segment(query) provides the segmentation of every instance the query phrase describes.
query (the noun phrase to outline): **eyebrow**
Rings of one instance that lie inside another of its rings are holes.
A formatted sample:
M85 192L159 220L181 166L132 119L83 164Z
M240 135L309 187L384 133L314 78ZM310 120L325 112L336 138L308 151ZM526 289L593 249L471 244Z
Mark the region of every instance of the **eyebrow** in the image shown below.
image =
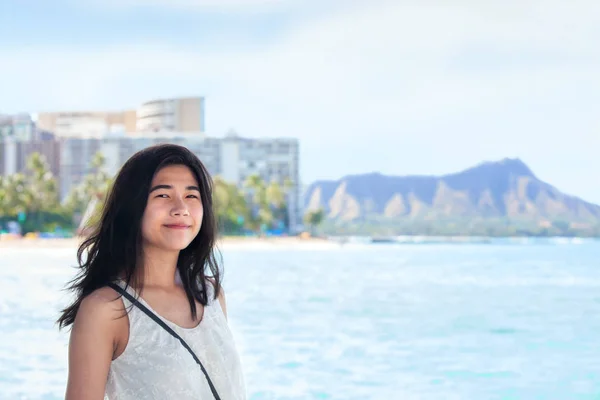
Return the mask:
M171 185L167 185L163 184L161 185L157 185L151 188L149 192L150 193L152 193L154 191L162 189L173 189L173 186ZM194 190L200 192L200 190L198 186L191 185L193 186L188 186L187 185L186 190Z

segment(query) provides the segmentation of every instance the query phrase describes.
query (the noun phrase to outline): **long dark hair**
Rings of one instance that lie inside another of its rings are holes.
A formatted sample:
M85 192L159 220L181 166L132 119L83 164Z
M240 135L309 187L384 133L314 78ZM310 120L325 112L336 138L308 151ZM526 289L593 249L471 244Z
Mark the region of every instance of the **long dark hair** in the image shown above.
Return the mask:
M212 193L213 184L210 175L200 160L185 147L172 144L163 144L146 148L136 153L122 166L106 199L99 222L79 247L77 254L79 272L66 288L75 292L75 301L63 310L58 320L59 328L63 328L73 324L82 300L92 292L122 277L128 285L132 284L141 291L143 287L143 274L133 274L141 256L141 222L146 206L151 183L156 173L161 169L170 165L184 165L190 169L198 182L204 212L200 231L187 248L180 251L177 263L177 269L191 307L192 318L196 318L196 301L205 306L208 302L206 277L210 279L214 287L214 300L218 297L221 287L221 269L215 255L215 245L217 229L213 208Z

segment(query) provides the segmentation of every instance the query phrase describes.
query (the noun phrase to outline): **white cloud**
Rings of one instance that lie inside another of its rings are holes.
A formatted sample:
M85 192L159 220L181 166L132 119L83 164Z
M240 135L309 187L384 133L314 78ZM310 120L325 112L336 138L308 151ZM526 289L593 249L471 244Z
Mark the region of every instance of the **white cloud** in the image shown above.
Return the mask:
M405 2L368 3L298 25L267 46L257 50L229 44L220 51L200 52L168 45L131 43L114 48L77 52L61 49L34 49L0 54L0 86L10 94L0 108L62 109L133 106L146 99L199 93L207 96L208 128L218 134L233 126L242 134L267 136L290 135L302 137L302 168L307 181L320 176L336 177L345 172L380 170L391 173L438 173L459 169L482 160L520 155L539 175L562 189L600 202L600 191L584 183L593 181L600 164L595 151L600 145L595 107L600 103L600 52L596 44L600 36L594 15L599 15L600 3L572 1L567 8L559 1L502 2L493 5L463 1L434 6Z

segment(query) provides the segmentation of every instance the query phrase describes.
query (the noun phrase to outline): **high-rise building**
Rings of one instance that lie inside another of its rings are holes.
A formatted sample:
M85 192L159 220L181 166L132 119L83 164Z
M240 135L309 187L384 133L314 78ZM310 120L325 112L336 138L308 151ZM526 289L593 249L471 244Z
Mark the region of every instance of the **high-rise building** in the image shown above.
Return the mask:
M287 183L291 184L288 195L289 224L291 231L295 231L301 223L300 185L299 170L299 143L297 139L287 138L243 138L231 131L227 136L219 141L219 169L216 174L222 177L225 181L233 182L241 186L249 176L258 175L266 182L275 181L282 185Z
M10 138L21 141L30 140L34 139L37 132L39 132L38 128L29 114L23 114L9 115L0 115L0 140Z
M137 109L137 118L136 131L141 132L156 132L167 131L190 132L205 132L204 115L204 98L200 97L193 97L189 98L163 99L146 102Z
M300 211L299 147L298 140L287 138L243 138L232 132L222 138L204 136L204 99L200 97L156 100L142 104L136 111L110 112L75 112L39 113L36 122L29 115L9 116L0 116L0 174L6 175L25 171L27 157L34 152L39 152L45 156L54 175L59 177L61 199L65 199L72 189L81 182L90 171L92 158L100 151L106 159L106 169L109 174L115 175L128 158L138 151L158 143L173 143L186 146L200 158L212 176L218 176L241 187L249 176L258 175L266 182L276 181L281 184L291 184L287 191L290 230L295 231L299 224Z
M90 112L83 111L65 112L45 112L37 114L37 123L40 128L53 132L56 136L61 138L82 137L101 137L112 131L119 131L124 132L136 130L136 110L129 110L120 112L98 112L94 111Z
M0 175L8 175L27 172L26 163L30 155L37 152L44 156L48 163L51 172L56 176L58 175L60 162L60 144L52 133L40 130L29 114L9 115L0 116Z
M224 138L197 136L190 136L181 132L161 135L142 135L134 137L128 135L108 136L101 138L69 138L62 141L60 168L60 188L61 198L65 198L72 188L81 182L86 174L90 172L90 162L96 152L101 152L106 160L106 169L109 174L115 175L128 158L138 151L153 145L163 143L173 143L185 146L200 158L212 176L220 176L226 181L241 187L249 176L257 174L267 182L276 181L281 184L288 183L292 184L288 192L289 226L292 231L296 230L300 222L299 149L298 140L289 138L261 139L243 138L231 133Z
M187 98L162 99L150 101L142 104L135 110L129 110L112 112L98 111L44 112L38 114L37 123L40 128L53 132L59 138L103 138L106 134L119 132L134 136L140 134L145 135L149 133L172 132L172 131L202 135L205 131L205 116L204 106L205 102L203 97L191 97Z

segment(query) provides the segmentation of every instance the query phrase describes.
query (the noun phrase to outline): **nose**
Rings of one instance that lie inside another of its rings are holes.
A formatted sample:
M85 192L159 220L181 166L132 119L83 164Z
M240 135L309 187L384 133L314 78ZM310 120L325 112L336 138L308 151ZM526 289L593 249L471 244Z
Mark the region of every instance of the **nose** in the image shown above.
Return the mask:
M180 199L179 199L174 202L173 207L171 211L171 215L174 216L189 216L189 211L187 206L185 202Z

